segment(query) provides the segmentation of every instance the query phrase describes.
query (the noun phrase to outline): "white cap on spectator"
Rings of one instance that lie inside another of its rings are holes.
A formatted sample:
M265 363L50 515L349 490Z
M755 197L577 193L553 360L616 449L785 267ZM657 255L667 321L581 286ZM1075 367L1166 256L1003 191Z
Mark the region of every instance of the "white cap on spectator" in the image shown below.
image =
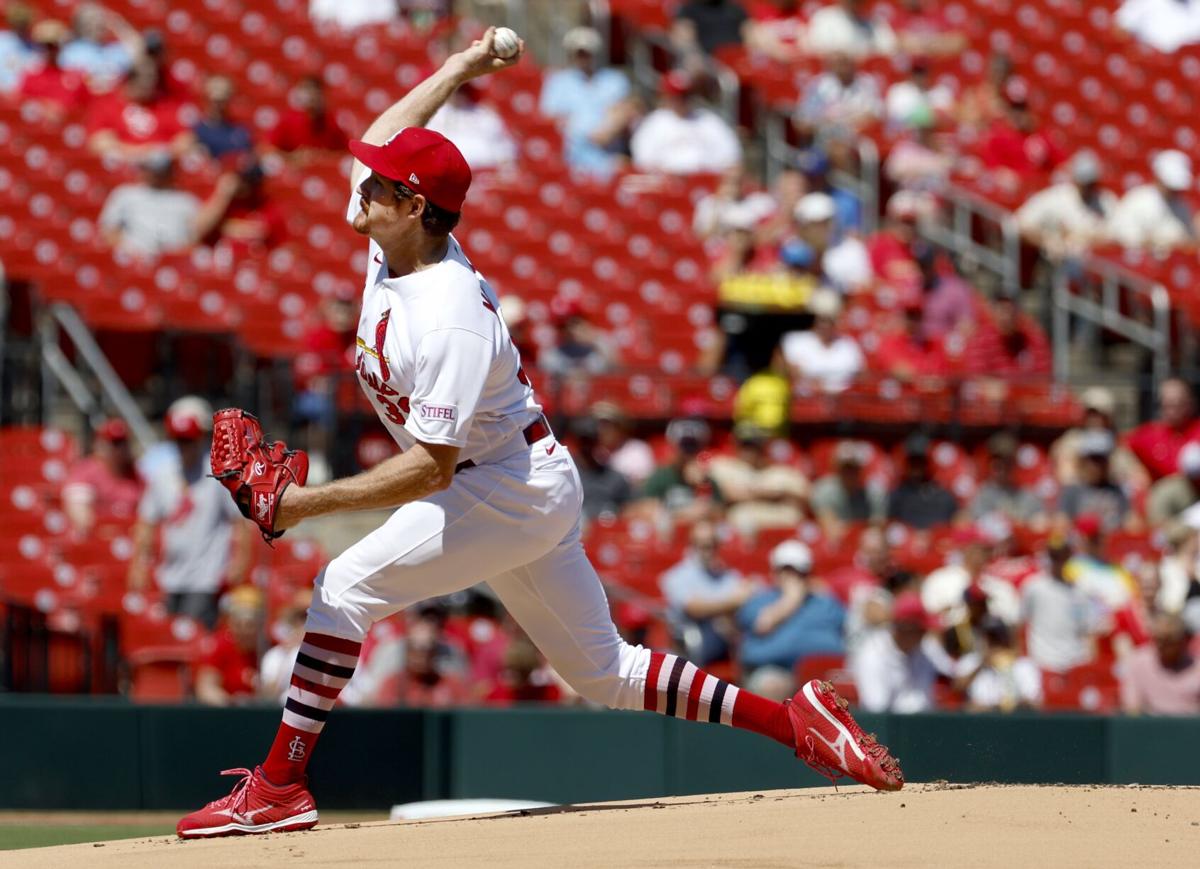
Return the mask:
M1078 452L1080 456L1105 457L1110 455L1115 446L1113 437L1108 431L1093 429L1081 431L1078 441Z
M771 552L769 558L771 570L778 570L785 567L791 568L802 574L806 574L811 571L813 563L811 551L807 545L797 540L787 540L777 545Z
M1099 181L1102 173L1101 164L1095 152L1090 149L1082 149L1075 154L1071 161L1070 167L1073 181L1078 184L1091 184Z
M166 430L171 437L193 438L212 431L213 410L211 404L199 396L190 395L179 398L168 407L164 420Z
M1183 191L1189 189L1193 182L1193 174L1191 160L1185 153L1177 150L1166 150L1160 152L1153 158L1151 166L1155 178L1167 188L1173 191Z
M1115 410L1116 402L1112 391L1102 386L1092 386L1082 392L1081 397L1081 402L1086 410L1096 411L1108 417L1112 416Z
M1180 522L1186 527L1196 531L1200 531L1200 503L1196 503L1184 510L1179 516Z
M889 199L887 205L887 215L900 220L921 217L927 209L927 201L922 195L914 191L902 190L893 194Z
M818 222L833 219L836 210L834 201L831 196L825 193L817 192L805 195L796 204L794 214L796 220L803 223Z
M1181 449L1178 459L1178 469L1180 473L1190 478L1200 477L1200 443L1193 441L1188 443Z
M842 309L842 298L836 291L822 287L813 292L809 302L809 310L815 317L836 318Z
M600 33L592 27L578 26L567 31L563 39L564 49L569 53L581 51L591 54L596 54L601 50L603 43Z
M722 208L718 218L719 225L726 230L737 230L748 231L753 230L757 223L759 218L758 210L748 203L733 203Z

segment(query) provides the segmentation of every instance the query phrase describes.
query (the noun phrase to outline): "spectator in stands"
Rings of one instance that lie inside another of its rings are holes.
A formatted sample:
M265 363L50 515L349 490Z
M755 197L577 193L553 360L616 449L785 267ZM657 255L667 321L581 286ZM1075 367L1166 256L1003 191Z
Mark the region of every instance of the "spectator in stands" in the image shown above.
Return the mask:
M921 119L929 115L938 118L950 116L954 105L954 93L946 86L932 81L929 59L922 56L915 56L909 61L909 78L896 81L887 89L884 106L884 116L890 128L899 130L911 128L914 119Z
M1034 662L1020 654L1012 629L1001 620L989 617L983 623L984 644L981 664L970 678L967 690L968 708L975 711L991 711L1010 712L1019 708L1037 708L1042 702L1042 676Z
M1167 550L1158 565L1160 584L1155 609L1162 612L1181 614L1200 605L1200 533L1200 509L1191 508L1182 515L1179 520L1165 531ZM1196 625L1188 613L1190 626L1195 629Z
M143 56L136 60L121 88L94 101L89 116L91 133L88 144L92 151L106 157L135 164L150 155L165 151L177 156L191 146L191 107L167 95L157 66L151 57Z
M1134 649L1123 660L1120 680L1122 707L1127 714L1173 715L1200 715L1200 664L1188 650L1192 634L1180 616L1168 614L1155 616L1152 629L1153 642Z
M682 523L711 517L722 500L722 494L700 460L700 454L708 447L711 437L708 425L703 420L680 418L672 421L666 428L666 438L673 448L673 453L669 461L655 469L642 487L640 509L635 511L648 515L652 518L661 518L661 513Z
M225 173L219 178L212 194L203 204L196 219L197 234L203 243L225 250L235 258L253 254L265 254L283 241L287 233L284 215L265 190L263 170L254 158L244 158L237 171Z
M289 97L289 107L282 112L276 124L267 137L270 146L281 152L302 158L312 151L332 151L341 152L345 150L348 138L327 108L323 82L318 75L308 75L299 81Z
M754 55L761 56L777 63L788 65L797 63L805 57L806 27L799 0L753 0L747 6L747 12L750 18L743 29L743 36L746 47Z
M308 0L308 12L310 20L315 23L333 25L346 32L373 25L386 23L396 19L399 9L397 2L379 2L379 0Z
M1182 513L1200 500L1200 441L1190 441L1179 451L1178 471L1155 482L1149 491L1146 502L1146 516L1151 527L1167 530L1178 522Z
M726 516L730 524L746 536L751 537L762 529L794 527L802 519L809 486L808 481L802 472L795 467L773 460L770 451L770 432L751 422L736 424L734 431L735 451L733 455L718 455L709 462L708 474L720 491L727 510Z
M1117 27L1131 36L1160 52L1171 54L1186 45L1200 42L1200 4L1194 0L1125 0L1115 12L1114 20Z
M890 622L869 630L851 654L848 663L858 691L860 708L869 712L915 713L929 710L933 704L933 687L938 672L924 647L928 618L919 596L911 592L899 594L893 603Z
M103 239L114 248L139 258L152 259L160 254L186 249L199 239L201 203L195 196L174 186L174 161L169 153L162 151L145 156L141 162L143 182L118 185L109 195L97 221Z
M770 553L772 586L754 593L737 612L737 623L742 635L739 659L748 674L748 684L752 684L767 670L782 671L783 677L791 676L798 664L815 655L842 655L845 650L843 635L846 610L835 598L812 586L813 558L808 546L797 540L787 540L776 546Z
M1128 609L1135 597L1137 584L1127 569L1111 561L1106 554L1107 531L1100 516L1094 513L1086 513L1079 516L1073 524L1073 537L1075 552L1064 569L1065 574L1088 598L1095 611L1097 633L1111 633L1119 627L1117 620L1123 611Z
M1026 627L1026 644L1029 656L1042 671L1062 673L1089 662L1094 654L1092 637L1096 627L1090 602L1086 594L1066 576L1066 566L1072 556L1071 548L1062 536L1055 536L1048 542L1045 553L1045 567L1021 585L1022 621Z
M883 227L867 239L866 244L874 277L897 294L902 301L920 298L921 274L916 255L918 249L932 250L931 246L918 238L917 229L919 220L928 213L922 197L913 191L900 190L888 199Z
M1048 378L1051 374L1051 359L1049 346L1044 334L1031 318L1020 311L1018 300L1011 295L999 295L992 301L990 322L982 319L972 337L966 357L966 367L969 373L983 377L1000 378Z
M1124 527L1130 506L1127 495L1110 477L1110 457L1116 444L1111 435L1103 430L1091 430L1084 433L1078 440L1078 482L1061 488L1058 509L1067 520L1076 521L1083 517L1095 517L1107 532Z
M508 294L500 298L501 310L512 341L519 351L522 362L526 367L537 367L541 350L534 336L534 323L528 315L524 301L516 295Z
M422 617L409 625L403 644L403 668L399 676L398 698L401 705L413 707L442 707L460 704L468 700L468 692L457 669L449 664L441 631L441 625L436 618Z
M205 105L201 118L191 128L197 146L206 156L219 160L231 156L239 156L251 152L254 146L251 132L249 128L233 119L230 112L234 90L232 81L224 75L210 75L204 83Z
M702 197L697 203L693 218L693 232L700 240L721 239L731 231L747 225L754 228L773 215L777 209L775 199L771 194L756 188L752 183L745 166L740 162L725 170L715 191Z
M606 335L589 321L580 305L572 301L564 304L555 311L560 325L556 344L542 352L539 360L541 369L547 373L560 376L591 374L603 372L613 365L615 352Z
M945 347L952 341L962 341L974 327L978 312L976 291L955 272L947 257L930 244L922 241L914 244L912 248L920 274L922 315L921 328L924 337Z
M951 561L927 575L921 587L921 600L927 612L942 619L944 624L954 624L964 618L964 605L970 601L965 596L969 589L976 588L985 596L987 611L1011 624L1017 623L1020 616L1019 599L1011 582L988 573L987 568L993 554L993 542L978 526L965 526L954 531Z
M883 116L883 107L879 89L874 77L860 70L854 56L845 52L830 52L825 59L826 71L810 80L804 91L797 108L794 123L803 134L819 134L824 137L834 134L853 135Z
M1178 377L1164 379L1158 389L1159 414L1157 419L1141 424L1126 436L1126 445L1145 469L1151 480L1158 480L1177 471L1179 464L1179 454L1185 444L1200 439L1200 420L1197 416L1193 390L1188 382Z
M441 106L426 126L450 139L460 150L473 172L498 168L512 163L517 158L517 148L504 120L493 108L483 102L483 87L473 82L466 82L457 89L448 101Z
M258 692L260 698L284 705L295 663L304 635L307 610L311 602L312 592L309 588L298 589L279 612L270 632L271 638L276 642L263 655L259 669Z
M754 373L743 382L734 396L732 415L734 426L752 426L769 435L783 437L787 435L791 420L792 387L789 372L780 348L776 347L766 368Z
M857 138L831 131L822 137L819 145L800 151L796 159L796 167L803 175L807 190L801 193L825 193L833 199L835 207L834 226L834 238L839 240L860 232L863 226L862 203L857 193L850 189L833 185L831 179L836 172L857 178L861 171L859 160ZM796 198L792 207L793 211L800 199Z
M1013 76L1013 62L1007 54L997 51L989 58L985 79L965 91L958 105L958 119L963 133L967 135L977 134L988 128L991 124L1004 118L1008 111L1008 104L1004 93Z
M887 510L887 519L902 522L916 529L923 530L951 523L958 511L958 504L953 494L934 480L931 476L929 455L931 444L927 436L915 432L907 438L904 445L905 459L903 477L889 494Z
M937 120L933 112L924 106L916 106L906 120L907 133L895 143L883 165L884 175L904 191L920 193L921 211L934 212L938 204L935 197L945 188L956 159L953 149L937 140Z
M735 0L688 0L677 9L671 31L671 40L677 52L688 58L698 54L711 55L724 46L741 44L747 32L749 19L741 4Z
M40 56L40 50L33 38L32 31L34 16L33 10L26 4L21 2L11 2L6 5L5 20L8 29L0 32L0 94L8 94L14 92L20 85L26 71L36 65Z
M638 102L630 99L629 79L620 70L600 66L603 41L598 31L589 27L574 27L564 35L563 46L571 64L567 68L550 73L545 79L540 99L540 112L559 121L564 136L564 158L574 170L606 178L620 166L628 150L629 131L638 110Z
M483 697L487 704L508 706L514 703L558 703L562 698L562 693L552 669L546 664L535 645L525 636L513 640L505 651L503 668L497 681Z
M1107 234L1112 241L1127 248L1149 249L1160 254L1174 249L1194 247L1197 239L1197 219L1187 196L1195 187L1191 158L1179 150L1165 150L1156 154L1151 162L1153 181L1129 189L1111 211L1108 219Z
M77 70L86 77L93 91L106 91L128 73L144 50L143 40L136 30L117 13L98 4L89 2L80 4L76 7L72 21L74 36L64 47L60 60L63 69Z
M928 338L923 329L924 303L921 298L905 300L900 327L883 337L874 356L874 366L880 372L904 381L943 377L950 373L949 365L941 342Z
M989 516L1002 515L1014 525L1028 527L1038 530L1044 529L1047 517L1043 503L1034 492L1017 484L1015 477L1016 462L1019 444L1015 436L1004 430L991 435L987 443L989 461L987 477L978 488L968 507L967 514L974 522Z
M993 121L986 130L979 148L979 155L985 167L990 170L1003 182L1018 184L1041 177L1050 172L1067 158L1054 130L1041 127L1028 105L1028 85L1013 79L1005 87L1004 93L1007 109L1003 117Z
M96 428L92 454L79 460L69 469L62 488L63 508L74 535L85 538L99 521L132 521L137 514L138 504L146 486L135 468L127 427L121 419L109 419Z
M598 425L594 419L581 417L573 420L571 428L575 443L571 453L575 457L583 492L583 512L586 520L590 521L602 517L616 517L632 497L632 488L629 481L610 465L608 453L598 445Z
M814 192L801 197L794 211L797 239L811 250L815 259L819 261L821 274L835 289L846 293L859 292L871 281L872 273L869 255L865 246L856 236L848 235L838 241L835 237L836 203L828 193Z
M1078 439L1085 432L1091 430L1106 431L1117 441L1116 427L1113 421L1116 408L1116 401L1112 391L1104 387L1096 386L1085 389L1079 398L1085 412L1082 424L1067 431L1051 446L1050 456L1053 462L1055 479L1062 486L1078 482ZM1146 488L1149 483L1148 475L1134 454L1124 443L1118 443L1110 458L1110 470L1114 481L1129 491L1136 491Z
M785 333L781 340L783 357L796 383L811 383L827 393L843 392L861 373L865 364L864 356L856 340L851 336L839 333L838 320L842 306L840 297L833 290L821 289L813 294L809 306L814 318L812 330Z
M169 407L164 422L171 454L158 459L147 474L147 487L139 505L138 522L132 534L134 549L130 564L129 583L131 590L144 590L153 578L165 594L168 613L192 617L211 628L216 624L218 593L223 584L236 587L246 577L251 555L251 529L222 485L210 476L209 458L212 422L211 407L193 397L183 397ZM156 570L154 552L156 538L161 551Z
M250 585L242 585L221 597L222 625L208 641L204 656L197 667L195 681L195 695L199 703L211 706L226 706L253 700L258 695L259 649L264 617L264 603L261 591Z
M849 524L881 521L886 514L887 491L865 479L864 472L871 447L866 443L847 440L839 443L834 451L832 472L815 481L810 498L810 506L825 535L832 541L840 540Z
M1053 262L1077 258L1105 238L1105 226L1117 202L1116 195L1101 186L1101 165L1094 151L1085 149L1076 153L1070 162L1070 179L1050 186L1032 195L1015 214L1019 228L1026 241L1041 248Z
M613 402L601 401L591 405L590 414L597 425L597 448L603 451L610 466L634 486L641 486L654 470L655 464L653 450L646 442L630 435L630 421L626 413Z
M809 52L827 56L838 52L858 59L870 55L894 55L899 45L895 35L885 18L867 15L864 0L837 0L816 11L809 21L807 44Z
M715 525L706 521L699 521L692 526L689 538L689 550L685 558L661 576L659 585L668 608L668 615L679 645L686 650L689 659L701 666L729 658L735 636L732 617L751 596L753 589L738 572L726 566L720 556L720 545Z
M694 84L691 76L679 69L664 75L661 82L659 105L644 118L635 130L631 142L633 164L638 171L685 175L700 173L720 173L742 162L742 150L737 135L727 122L710 109L696 104Z
M76 72L62 67L61 60L61 48L67 37L67 30L64 24L55 20L47 19L37 23L32 30L33 41L42 53L42 61L28 67L21 80L17 94L22 100L40 105L57 119L81 111L89 98L82 76Z
M341 465L347 458L336 439L338 383L348 364L354 359L358 312L356 303L359 297L351 284L335 288L335 292L321 301L319 319L310 326L301 340L302 350L294 360L295 388L292 410L292 424L303 426L305 438L303 442L309 453L310 465L309 480L312 485L329 478L332 460Z

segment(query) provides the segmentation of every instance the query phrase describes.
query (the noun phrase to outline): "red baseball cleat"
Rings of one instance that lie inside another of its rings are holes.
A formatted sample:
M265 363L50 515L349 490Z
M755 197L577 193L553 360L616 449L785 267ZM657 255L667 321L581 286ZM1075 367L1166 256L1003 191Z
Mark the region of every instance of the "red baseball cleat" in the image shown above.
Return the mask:
M252 771L242 768L222 771L222 775L241 775L241 779L230 794L181 819L177 825L177 835L182 838L201 838L222 836L305 830L315 826L318 821L318 813L315 803L304 782L281 786L274 785L264 777L261 766Z
M891 757L886 747L878 743L872 734L865 734L849 713L847 704L828 681L812 680L804 685L786 705L795 736L797 756L832 781L844 775L878 790L896 791L903 787L904 779L897 760Z

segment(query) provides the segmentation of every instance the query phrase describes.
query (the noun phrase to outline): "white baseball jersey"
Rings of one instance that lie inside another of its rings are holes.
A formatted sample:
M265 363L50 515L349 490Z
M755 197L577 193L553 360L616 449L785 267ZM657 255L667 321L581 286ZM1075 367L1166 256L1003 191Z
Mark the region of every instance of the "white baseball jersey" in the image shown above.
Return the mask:
M403 450L418 442L459 446L462 460L487 458L535 420L541 412L501 314L497 295L470 262L452 235L445 258L434 266L397 278L391 277L381 248L372 240L356 346L356 372L363 389L390 434ZM361 209L357 189L349 201L348 220Z

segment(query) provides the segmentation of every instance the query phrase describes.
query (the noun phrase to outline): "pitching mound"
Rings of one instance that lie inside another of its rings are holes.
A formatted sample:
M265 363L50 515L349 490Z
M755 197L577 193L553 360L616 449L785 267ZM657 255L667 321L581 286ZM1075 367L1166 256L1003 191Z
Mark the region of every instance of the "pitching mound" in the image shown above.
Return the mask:
M517 815L436 821L329 826L304 833L185 842L168 839L145 839L10 852L5 865L59 869L64 866L125 867L258 867L272 865L470 867L604 867L655 866L783 867L820 866L857 867L1003 867L1055 865L1113 867L1191 864L1200 850L1200 788L953 785L914 785L899 794L877 794L862 788L774 791L555 808Z

